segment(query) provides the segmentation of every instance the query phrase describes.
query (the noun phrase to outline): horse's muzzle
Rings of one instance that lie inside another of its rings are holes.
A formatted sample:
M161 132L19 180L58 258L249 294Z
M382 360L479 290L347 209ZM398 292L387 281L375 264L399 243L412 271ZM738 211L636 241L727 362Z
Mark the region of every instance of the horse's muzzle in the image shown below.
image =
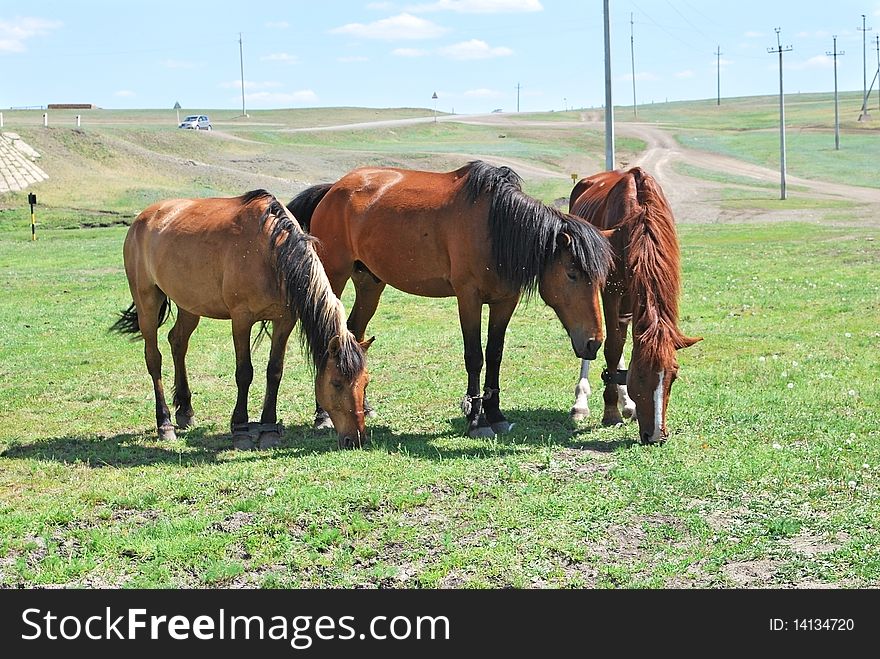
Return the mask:
M602 344L601 340L591 339L587 341L581 355L577 354L578 358L589 360L594 360L598 357L598 352Z

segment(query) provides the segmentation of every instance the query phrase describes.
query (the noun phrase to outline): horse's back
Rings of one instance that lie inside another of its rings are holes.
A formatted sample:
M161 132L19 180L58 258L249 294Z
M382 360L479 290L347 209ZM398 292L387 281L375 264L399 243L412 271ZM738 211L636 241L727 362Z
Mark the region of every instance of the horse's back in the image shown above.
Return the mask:
M171 199L155 203L142 211L132 224L125 240L124 255L127 275L141 286L155 285L181 307L197 315L226 319L236 304L249 304L250 290L256 291L259 301L255 306L266 306L268 298L277 297L277 287L268 264L268 246L262 230L259 212L237 198L207 198L203 199Z
M344 272L352 261L361 261L378 278L396 288L412 294L434 297L454 296L455 281L463 276L464 264L488 259L486 221L478 222L474 219L486 215L486 208L466 202L461 190L464 182L459 171L444 173L388 168L366 167L350 171L332 187L312 214L310 232L322 242L319 251L328 272ZM479 235L480 240L465 239Z

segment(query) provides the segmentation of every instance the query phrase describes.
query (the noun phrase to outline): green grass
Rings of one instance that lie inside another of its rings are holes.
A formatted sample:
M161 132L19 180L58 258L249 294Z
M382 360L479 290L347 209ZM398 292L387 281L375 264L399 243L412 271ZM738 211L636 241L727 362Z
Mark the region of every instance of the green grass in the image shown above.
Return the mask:
M591 421L575 426L566 417L578 365L554 313L537 300L517 310L509 331L502 374L503 405L517 426L511 435L490 440L467 439L457 405L465 384L454 300L422 299L387 290L370 330L379 337L370 351L371 397L380 415L368 423L372 444L364 451L337 451L332 437L310 431L311 385L305 362L292 342L278 409L287 429L280 449L257 453L234 452L226 430L235 394L229 323L204 320L193 338L189 359L198 425L171 443L154 439L151 389L139 345L105 332L129 298L121 261L122 228L44 232L34 244L25 236L0 233L0 312L5 327L0 340L0 585L351 587L711 587L824 583L852 587L880 583L878 404L875 355L880 344L880 285L876 278L878 231L786 223L770 226L681 226L684 272L682 328L705 341L679 353L681 372L672 394L669 443L660 449L638 446L635 425L601 429L598 370L594 370ZM769 560L773 574L758 584L737 576L735 567ZM259 375L251 392L251 415L257 416L263 388ZM267 355L263 344L254 359L258 375ZM166 380L170 379L170 354L165 350Z

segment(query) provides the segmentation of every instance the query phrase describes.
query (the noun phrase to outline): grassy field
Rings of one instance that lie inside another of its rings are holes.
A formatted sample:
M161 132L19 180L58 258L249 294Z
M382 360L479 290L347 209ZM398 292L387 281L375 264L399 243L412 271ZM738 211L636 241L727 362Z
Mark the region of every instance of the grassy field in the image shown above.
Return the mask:
M863 225L847 202L797 202L837 223L680 224L683 259L682 330L706 339L679 354L681 369L669 406L670 441L663 447L640 447L635 425L602 429L598 373L594 368L591 420L575 425L568 418L578 366L561 325L538 299L519 308L510 327L502 370L502 405L517 428L492 440L467 439L459 408L465 382L455 301L418 298L387 290L369 330L378 337L370 352L371 398L380 415L368 423L371 445L363 451L337 451L334 437L311 431L312 385L306 363L292 342L278 407L286 429L280 448L260 453L233 452L227 429L235 394L230 324L203 320L188 355L198 424L170 444L155 440L152 394L141 345L105 331L130 300L120 258L125 223L154 197L234 192L263 184L281 197L359 161L445 166L487 153L559 172L560 178L527 178L527 189L547 202L568 193L568 171L590 172L600 138L564 127L578 113L555 113L559 127L444 125L314 134L287 130L309 121L352 123L385 115L349 108L334 117L280 110L242 122L211 112L225 138L160 127L157 112L106 113L104 124L81 130L6 122L41 152L52 179L38 187L39 239L31 243L23 194L0 197L0 531L0 587L55 585L94 587L459 587L482 588L860 587L880 585L880 388L875 357L880 346L880 229ZM743 185L767 196L762 184L698 170L689 175L734 185L724 204L751 203ZM676 108L682 130L708 130L710 107ZM256 352L250 415L258 415L267 343ZM829 174L807 160L808 176ZM170 381L170 353L165 349L166 381ZM394 116L418 116L419 111L398 110Z

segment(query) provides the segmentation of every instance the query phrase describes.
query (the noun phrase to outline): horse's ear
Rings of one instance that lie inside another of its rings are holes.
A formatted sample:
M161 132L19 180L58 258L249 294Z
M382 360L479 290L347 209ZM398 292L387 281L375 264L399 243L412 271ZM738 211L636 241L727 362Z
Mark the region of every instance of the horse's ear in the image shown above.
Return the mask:
M365 352L366 352L375 340L376 336L374 336L369 339L361 342L359 344L364 353Z
M564 232L557 233L556 243L558 248L567 249L572 244L572 239L570 235Z
M681 336L679 341L676 344L676 349L681 349L689 347L693 345L698 342L703 340L703 337L693 337Z
M606 229L604 230L600 230L600 232L606 239L611 240L611 239L614 235L616 233L617 229Z
M328 347L328 351L331 358L337 358L340 352L340 336L334 336L329 342Z

